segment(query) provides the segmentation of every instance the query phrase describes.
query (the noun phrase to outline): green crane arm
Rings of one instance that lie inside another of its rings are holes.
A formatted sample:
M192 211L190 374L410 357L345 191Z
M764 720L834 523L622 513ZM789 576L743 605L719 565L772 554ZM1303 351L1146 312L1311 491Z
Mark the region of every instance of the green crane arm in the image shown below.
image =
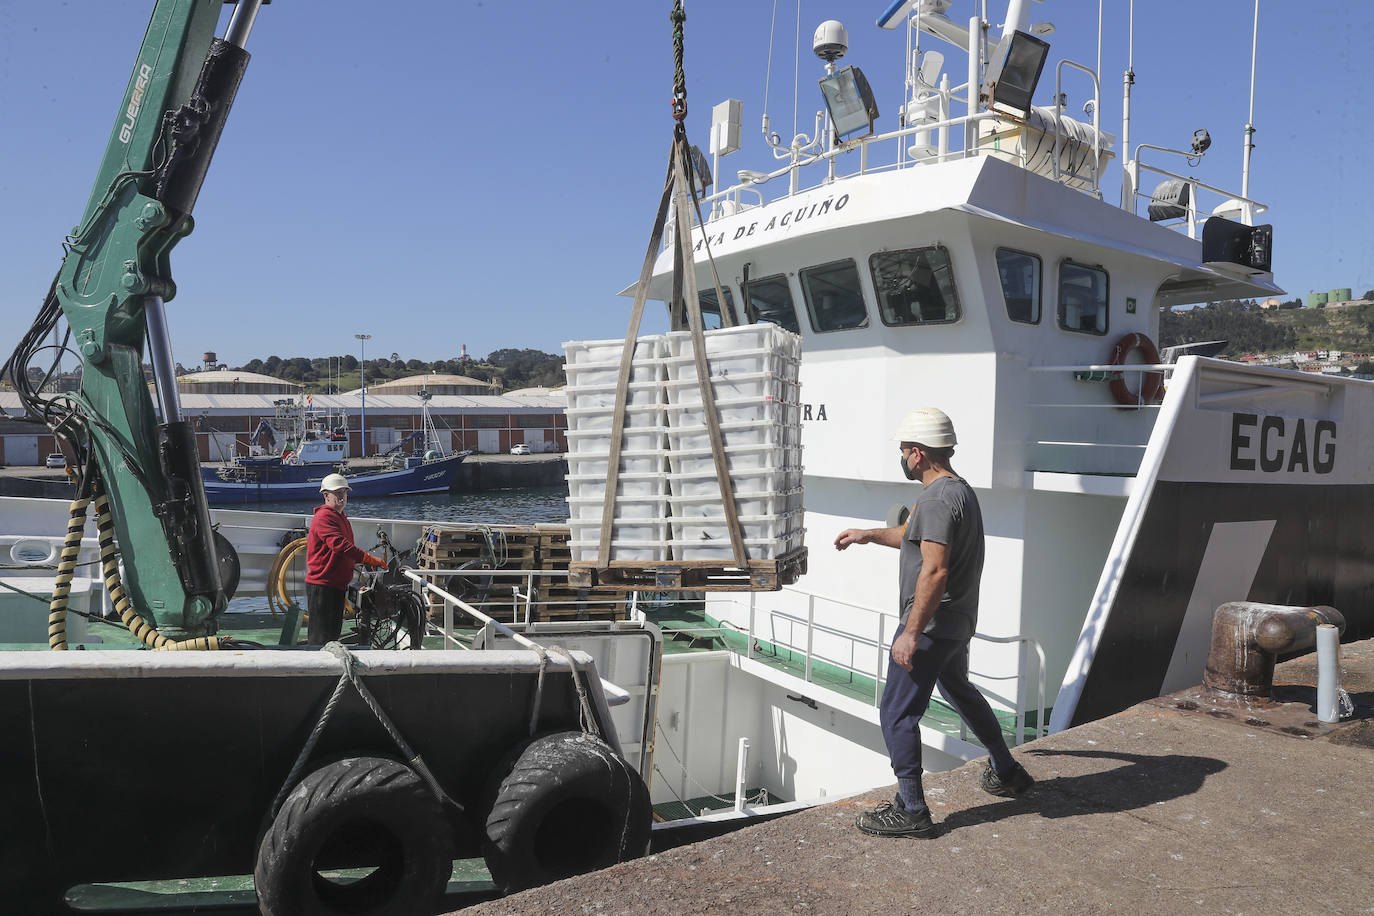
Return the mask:
M80 391L57 429L111 497L116 537L124 560L126 588L136 608L158 626L178 627L195 636L214 630L214 617L225 607L232 549L212 531L192 425L181 418L163 304L177 292L170 273L169 252L193 227L191 212L249 57L243 47L262 0L238 0L224 39L214 37L223 0L157 0L82 219L67 241L66 253L49 298L59 304L84 363ZM142 371L145 339L157 386L159 418Z

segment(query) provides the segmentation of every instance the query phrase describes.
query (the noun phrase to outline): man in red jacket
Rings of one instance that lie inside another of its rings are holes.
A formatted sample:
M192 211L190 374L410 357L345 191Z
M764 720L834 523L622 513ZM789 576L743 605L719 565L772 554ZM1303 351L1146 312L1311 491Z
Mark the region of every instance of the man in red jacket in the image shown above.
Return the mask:
M361 563L370 567L387 568L385 561L362 550L354 544L353 532L345 510L350 489L346 478L339 474L329 474L320 483L324 504L315 508L307 539L307 558L306 595L309 614L308 641L309 645L322 645L338 639L341 633L347 588L352 579L355 565Z

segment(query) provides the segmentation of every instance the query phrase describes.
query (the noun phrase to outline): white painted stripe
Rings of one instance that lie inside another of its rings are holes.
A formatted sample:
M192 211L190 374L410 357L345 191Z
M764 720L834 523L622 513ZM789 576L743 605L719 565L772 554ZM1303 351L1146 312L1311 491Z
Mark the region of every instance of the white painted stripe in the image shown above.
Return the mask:
M1276 524L1275 519L1255 521L1214 523L1161 689L1161 695L1201 684L1209 647L1214 612L1223 603L1247 600L1257 572Z

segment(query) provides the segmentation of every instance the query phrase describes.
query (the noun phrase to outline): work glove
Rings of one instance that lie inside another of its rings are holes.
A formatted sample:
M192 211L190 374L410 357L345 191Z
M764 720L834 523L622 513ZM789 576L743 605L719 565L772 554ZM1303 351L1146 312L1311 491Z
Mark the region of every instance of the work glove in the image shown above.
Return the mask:
M388 563L384 560L376 556L367 553L361 562L364 566L381 569L388 569Z

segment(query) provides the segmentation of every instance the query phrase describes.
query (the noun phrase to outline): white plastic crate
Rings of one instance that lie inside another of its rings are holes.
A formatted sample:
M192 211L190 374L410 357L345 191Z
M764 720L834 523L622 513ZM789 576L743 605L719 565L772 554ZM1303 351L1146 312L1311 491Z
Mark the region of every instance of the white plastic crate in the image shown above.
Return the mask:
M565 362L565 375L569 386L616 386L620 377L620 361L576 365ZM664 377L665 367L664 361L660 359L636 359L631 365L630 378L631 383L647 383L658 382Z
M570 476L599 476L604 482L609 473L609 452L589 453L576 453L570 450L567 456ZM660 449L639 452L622 451L620 457L620 471L627 474L661 474L664 452Z
M792 486L788 485L794 472L786 469L763 469L732 472L729 477L736 495L799 491L800 470L795 472L798 483ZM693 474L668 474L667 481L670 495L678 497L720 497L720 486L712 463L705 473Z
M664 520L666 503L662 496L644 497L631 497L616 495L612 509L614 517L619 520L633 521L644 520ZM604 515L604 489L602 495L571 496L566 499L569 506L570 519L584 522L593 521L599 525Z
M724 423L720 424L721 440L728 453L730 449L755 445L778 446L796 448L800 446L800 431L796 426L765 420ZM666 431L667 446L669 451L678 453L710 450L711 442L708 428L703 425L679 428L668 427Z
M776 513L765 515L754 516L738 515L741 531L746 542L780 540L800 526L800 518L794 514ZM715 515L700 517L675 517L670 521L674 541L682 542L699 541L729 541L729 534L724 515L718 511Z
M728 378L735 375L762 372L770 372L782 378L795 378L796 374L794 370L797 361L770 349L732 351L708 357L708 375L714 379ZM672 381L696 380L697 372L694 358L689 351L687 355L667 357L664 361L666 377Z
M613 538L609 561L654 562L667 560L669 548L665 522L665 534L658 534L648 539ZM573 535L569 542L572 562L599 563L599 552L600 522L592 526L573 526ZM579 538L579 531L586 537ZM621 530L619 525L615 530Z
M613 375L609 381L597 384L569 385L564 388L568 409L613 409L616 402L617 384ZM628 386L626 402L627 406L658 406L664 398L660 381L652 381L632 383Z
M723 424L750 422L768 422L791 428L797 445L800 439L801 404L770 398L718 398L715 405L718 420ZM670 428L701 427L706 425L706 411L701 402L670 404L665 407L665 425Z
M568 365L574 365L609 363L619 365L623 355L624 339L618 339L564 342L563 347ZM646 335L635 339L634 360L655 360L666 355L664 335Z
M602 454L609 455L610 450L611 430L607 428L588 430L568 430L566 434L570 453L580 457ZM621 451L640 453L652 451L661 451L665 446L665 429L661 427L639 427L622 429Z
M767 322L710 330L703 333L708 357L717 354L738 350L772 349L788 355L800 356L801 336L787 331L778 325ZM693 355L694 351L691 331L674 331L664 335L669 356Z
M801 490L783 492L762 492L744 493L736 492L734 501L737 515L743 517L781 516L789 512L801 509ZM708 494L692 496L669 495L667 502L675 519L724 518L720 494L716 490Z
M799 399L799 387L773 372L734 373L729 376L713 376L711 380L712 393L717 401L770 400L786 403L797 403ZM701 388L694 375L677 380L668 380L663 383L667 405L698 405L702 403Z
M723 540L672 540L669 545L674 560L689 561L713 561L733 566L733 551L727 537ZM761 560L778 559L801 547L804 542L804 529L799 528L774 539L744 539L746 558L750 560Z
M602 407L569 407L565 412L569 430L578 432L597 431L608 433L612 429L616 413L613 405ZM624 427L628 429L637 429L649 427L661 427L666 425L663 409L654 403L646 405L626 405Z
M660 473L621 473L617 475L617 497L636 498L661 497L665 495L668 483L665 474ZM607 481L607 474L593 475L578 475L570 474L566 476L570 498L603 498Z
M800 467L800 448L766 444L765 445L727 446L725 450L727 469L732 478L740 471L781 470ZM672 475L695 476L715 473L715 463L710 449L667 452ZM793 488L785 485L784 490Z

